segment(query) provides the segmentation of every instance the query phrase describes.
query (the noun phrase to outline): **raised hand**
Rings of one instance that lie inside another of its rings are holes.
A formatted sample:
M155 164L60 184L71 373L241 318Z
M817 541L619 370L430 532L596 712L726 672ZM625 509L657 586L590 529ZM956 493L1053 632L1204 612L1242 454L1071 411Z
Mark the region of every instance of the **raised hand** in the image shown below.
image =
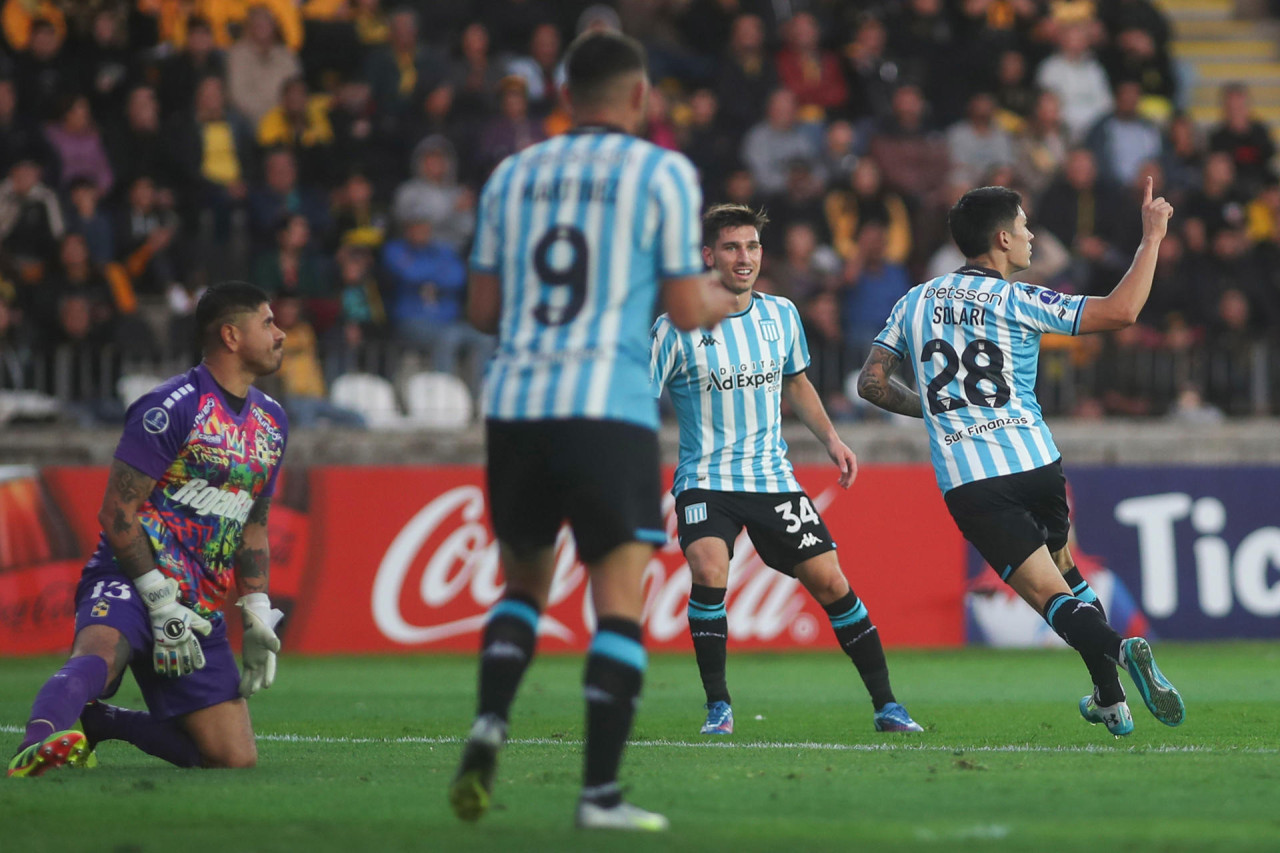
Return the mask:
M1173 206L1162 197L1153 198L1153 178L1148 176L1145 181L1144 198L1141 212L1143 224L1143 239L1162 240L1167 231L1167 226L1173 212Z

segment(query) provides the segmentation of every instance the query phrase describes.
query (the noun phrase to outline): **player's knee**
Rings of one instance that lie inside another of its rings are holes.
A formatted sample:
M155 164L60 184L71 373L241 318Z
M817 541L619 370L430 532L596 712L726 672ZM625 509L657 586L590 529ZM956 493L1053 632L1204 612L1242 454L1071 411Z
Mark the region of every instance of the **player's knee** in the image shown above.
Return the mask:
M255 743L250 742L246 744L231 744L205 752L202 756L203 766L207 769L247 769L256 767L258 757Z

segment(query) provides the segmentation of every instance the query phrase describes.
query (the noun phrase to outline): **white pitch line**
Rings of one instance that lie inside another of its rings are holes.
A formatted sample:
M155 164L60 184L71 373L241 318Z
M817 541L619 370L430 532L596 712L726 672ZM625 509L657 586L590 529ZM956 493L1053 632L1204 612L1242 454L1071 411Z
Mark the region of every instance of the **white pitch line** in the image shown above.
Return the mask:
M1040 746L1032 744L1014 744L979 746L956 746L909 742L905 739L898 742L870 744L848 744L813 742L713 741L680 741L661 739L628 741L628 747L683 748L840 751L857 752L946 752L958 755L972 752L987 753L1106 754L1110 753L1203 754L1230 754L1271 755L1280 754L1280 748L1216 748L1193 745L1181 746L1139 746L1127 747L1104 745L1064 746ZM461 745L466 738L454 736L407 736L388 738L307 735L289 733L258 733L257 739L266 742L348 745L363 744L399 745L404 744L441 745ZM550 746L582 746L582 739L532 738L512 738L507 745ZM0 725L0 733L21 733L25 729L12 725ZM907 735L913 740L927 735Z

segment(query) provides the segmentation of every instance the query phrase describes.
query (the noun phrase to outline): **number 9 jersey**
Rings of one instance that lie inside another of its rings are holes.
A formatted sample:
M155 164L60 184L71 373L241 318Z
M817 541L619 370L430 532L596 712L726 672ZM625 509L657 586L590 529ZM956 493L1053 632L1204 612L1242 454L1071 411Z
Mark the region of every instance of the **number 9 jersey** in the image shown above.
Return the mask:
M514 421L580 418L623 421L656 430L658 423L657 403L649 394L649 331L661 279L688 277L705 271L700 252L701 195L695 169L684 156L608 127L581 127L506 158L485 184L479 201L477 232L470 260L471 270L497 275L502 285L498 348L485 376L484 407L488 419Z
M874 342L913 364L931 445L931 460L942 492L970 482L1032 470L1052 463L1060 457L1034 393L1042 333L1076 335L1086 297L1061 293L1036 285L1004 281L995 270L968 266L916 286L900 299Z

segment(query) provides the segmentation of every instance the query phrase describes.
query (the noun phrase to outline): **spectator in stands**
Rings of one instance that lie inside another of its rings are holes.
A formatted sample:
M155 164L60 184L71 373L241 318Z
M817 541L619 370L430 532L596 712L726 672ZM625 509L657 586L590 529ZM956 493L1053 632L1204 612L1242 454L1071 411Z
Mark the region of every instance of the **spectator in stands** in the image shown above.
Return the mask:
M951 168L950 180L954 182L970 182L976 186L979 178L995 166L1012 164L1015 158L1012 137L996 121L997 102L989 92L977 92L969 98L966 110L966 118L951 125L946 132L946 137Z
M528 54L511 59L507 65L507 73L517 75L525 81L530 114L538 118L546 117L557 105L559 89L563 82L564 76L560 64L562 45L559 31L553 23L545 22L536 26L528 37Z
M55 193L41 181L41 167L33 160L25 159L17 162L10 168L7 179L0 186L0 246L11 258L20 279L28 282L40 279L46 266L53 260L57 245L64 232L64 223L60 204Z
M1081 141L1093 124L1113 108L1111 90L1104 68L1093 55L1089 47L1089 27L1083 23L1073 23L1060 28L1058 38L1058 50L1041 64L1036 75L1037 84L1056 93L1060 99L1062 116L1074 144Z
M836 293L830 289L816 291L800 305L800 312L812 362L806 372L820 396L830 416L835 420L848 420L854 416L855 408L844 392L846 378L862 366L854 360L845 344L840 322L840 309Z
M1190 191L1199 186L1206 153L1202 138L1192 118L1186 113L1180 112L1173 115L1165 131L1162 164L1168 187L1169 199L1174 205L1180 205Z
M738 145L735 137L723 127L718 114L719 104L713 91L705 87L694 91L689 100L689 120L677 128L678 147L697 167L704 199L719 198L725 178L736 162Z
M857 164L846 187L834 190L827 195L825 202L826 219L834 248L845 262L858 259L859 233L865 223L876 222L885 227L884 256L892 263L906 263L912 245L912 233L910 217L906 204L899 195L885 188L880 168L874 158L864 157Z
M92 13L88 36L77 45L75 58L78 72L78 89L88 95L93 114L103 121L115 116L122 111L132 72L133 58L129 50L128 39L120 9L102 6Z
M117 212L114 239L118 258L127 271L136 291L141 295L162 296L174 282L181 281L185 272L180 235L181 223L176 213L158 198L154 181L148 175L139 175L129 187L125 205Z
M996 120L1002 128L1015 135L1023 128L1034 112L1040 90L1036 88L1029 76L1026 56L1021 50L1009 49L1000 54L995 70L994 93L997 104Z
M196 90L201 81L207 77L226 78L226 60L224 54L216 46L208 22L202 17L193 17L188 20L185 41L180 51L171 55L162 61L158 80L160 101L163 113L166 118L189 110L191 105L197 98Z
M365 77L372 87L374 98L380 111L389 115L398 115L409 107L416 92L427 90L448 76L448 65L418 40L418 15L411 9L406 7L395 10L389 17L389 36L386 44L376 48L369 54L365 67Z
M47 167L53 163L53 154L50 150L41 127L31 116L29 111L18 109L18 94L13 78L0 76L0 175L7 175L12 166L20 160L29 159Z
M381 161L385 158L387 148L378 130L376 105L372 98L372 90L368 83L359 77L341 81L331 104L328 119L333 131L332 160L342 168L364 170L373 178L377 178L389 167Z
M760 119L772 92L777 89L779 80L773 59L766 49L766 35L762 19L756 14L741 14L733 20L728 46L720 62L715 87L721 115L727 130L736 135L743 134Z
M393 307L391 314L396 335L403 343L430 353L432 370L456 374L460 355L465 351L470 362L469 385L474 395L479 389L484 366L494 349L495 338L476 331L462 317L467 268L461 257L446 243L434 239L430 211L408 211L402 226L403 236L388 243L383 250L382 263L390 283Z
M766 271L773 286L772 292L790 299L797 304L802 304L815 293L834 286L840 261L831 248L820 243L815 228L806 221L792 223L782 234L781 258L770 260Z
M305 215L286 213L280 217L274 229L275 246L272 250L259 254L254 267L253 281L268 294L292 296L307 300L309 311L321 311L327 327L337 313L336 301L332 306L315 306L311 304L316 301L333 300L335 296L328 271L319 253L313 247L310 227Z
M195 92L195 100L190 110L174 117L166 131L170 156L174 163L174 183L179 189L183 217L192 230L199 225L201 212L207 210L213 214L215 240L224 244L229 237L232 210L243 204L248 195L247 181L252 147L251 131L239 115L227 109L223 82L218 76L202 78Z
M499 83L499 113L488 120L480 130L475 157L478 175L485 177L505 158L545 138L541 123L529 116L526 86L523 78L509 74Z
M230 105L254 127L276 105L285 82L301 74L302 68L294 50L279 41L276 19L268 9L260 5L249 7L242 36L227 52L227 92Z
M1032 195L1037 196L1045 190L1057 174L1065 161L1069 146L1067 129L1061 119L1059 98L1053 91L1044 90L1038 94L1034 108L1027 122L1014 138L1014 167L1018 182L1027 188Z
M325 339L325 380L330 384L341 374L362 368L369 370L377 354L368 350L386 343L390 336L389 321L380 286L375 273L375 259L371 250L359 245L345 244L336 252L336 263L341 311L337 323ZM385 368L374 372L390 373Z
M824 185L814 170L814 162L804 159L796 159L789 165L785 190L770 203L769 214L772 228L785 233L790 225L803 222L812 227L819 242L826 243L830 240L824 206Z
M504 64L491 55L488 29L479 21L473 21L465 27L460 37L457 56L450 65L449 81L453 88L455 103L459 120L475 122L492 113L496 106L498 84L506 72Z
M1209 151L1228 153L1234 164L1240 189L1247 194L1256 191L1262 184L1276 151L1267 125L1253 117L1248 88L1242 83L1228 83L1221 88L1221 101L1222 119L1209 133Z
M1095 124L1086 137L1085 144L1093 153L1101 174L1105 180L1118 184L1129 185L1133 183L1143 163L1150 160L1159 160L1163 153L1163 141L1160 127L1140 114L1139 105L1142 95L1142 85L1136 80L1125 79L1117 82L1114 89L1114 110Z
M374 185L363 172L357 169L352 171L337 192L334 210L334 232L337 243L344 246L357 246L372 250L381 249L390 227L390 219L383 206L376 202Z
M850 86L850 100L848 111L850 117L859 120L859 127L870 127L889 116L892 110L893 93L902 80L900 65L887 52L887 34L885 26L876 16L868 15L857 25L852 41L843 49Z
M173 187L173 159L161 127L159 104L155 89L144 84L129 89L123 120L107 127L104 140L116 183L116 194L120 195L139 175L146 174L157 176L161 185L167 188Z
M434 135L421 140L414 149L411 166L415 176L401 185L396 191L393 203L393 216L397 223L406 223L411 216L424 215L431 221L433 238L448 245L461 256L466 250L474 230L475 210L475 196L471 189L457 182L457 156L452 144L444 136Z
M98 423L119 421L123 414L123 408L115 397L112 382L119 373L119 359L114 351L108 349L112 332L109 325L94 323L91 300L82 293L68 293L58 302L55 325L44 340L42 365L36 371L44 377L44 386L36 389L57 397L65 411L83 427L92 427Z
M783 46L776 56L776 66L781 83L795 96L800 121L810 123L822 123L829 117L846 109L848 98L848 89L839 60L833 52L822 47L822 32L817 19L810 12L798 12L783 27Z
M770 95L764 118L750 129L742 142L741 157L750 170L757 190L766 197L776 196L785 190L788 172L792 162L798 159L816 162L819 150L812 134L798 123L795 95L788 88L779 88Z
M827 124L823 137L823 141L816 166L816 171L825 188L835 189L846 185L859 158L859 148L861 141L852 123L846 120L836 120Z
M279 373L281 397L292 427L309 428L324 423L336 426L362 428L366 426L365 419L359 413L328 402L316 330L303 315L303 303L295 294L281 294L272 303L276 325L286 333L284 344L284 357Z
M1107 293L1129 265L1134 246L1118 243L1118 235L1126 235L1131 209L1119 188L1102 180L1093 155L1087 148L1077 147L1070 151L1061 176L1051 184L1037 202L1037 221L1073 253L1073 265L1069 275L1072 291L1089 294Z
M846 265L845 276L840 288L842 324L847 345L858 353L858 361L865 354L872 341L883 327L883 318L888 316L895 304L913 284L904 264L890 261L885 254L888 234L886 226L874 220L864 223L858 233L857 261Z
M68 230L80 234L87 244L92 263L102 265L115 259L113 225L109 216L99 207L100 194L91 180L81 177L73 180L68 190L70 204L66 211L66 225Z
M893 57L893 64L898 78L883 79L880 85L884 86L881 116L887 115L892 88L902 78L920 81L927 96L933 100L940 93L936 77L948 72L937 59L946 54L955 40L953 17L942 0L908 0L900 4L893 4L883 25L879 27L881 40L886 41L888 54Z
M296 213L305 217L310 225L311 235L322 244L327 238L331 224L328 206L324 197L316 188L300 184L295 155L288 149L280 148L266 153L263 166L264 184L250 190L248 198L249 221L252 235L257 239L259 248L269 248L282 215Z
M893 91L891 115L876 125L869 146L869 153L881 166L886 186L903 195L909 206L926 206L945 185L945 178L950 169L946 140L927 120L927 106L919 86L906 82Z
M486 24L490 31L495 51L502 53L515 54L525 48L529 35L538 24L552 19L552 11L549 5L541 0L480 0L476 16Z
M308 91L305 79L299 76L286 80L281 88L279 103L264 115L258 125L256 139L261 149L288 148L295 152L300 171L300 179L304 183L323 186L328 185L332 169L330 152L334 137L328 114L329 98L322 95L312 96Z
M56 328L58 307L67 296L75 295L82 296L88 301L91 321L104 343L110 343L124 356L139 358L155 357L156 349L150 329L135 312L136 303L131 285L123 271L118 265L101 266L92 262L84 236L71 230L64 236L59 253L59 264L44 284L32 312L38 323L46 328Z
M61 29L48 19L41 17L31 23L29 40L25 50L20 50L14 58L14 78L17 85L19 108L28 115L43 120L57 118L56 111L66 96L75 91L76 85L74 69L63 54L62 50L66 27Z
M1183 205L1183 233L1189 249L1194 252L1208 252L1210 237L1224 227L1243 228L1245 224L1245 206L1248 198L1237 189L1235 163L1227 151L1214 151L1206 157L1199 188L1190 191Z
M1134 26L1120 31L1102 53L1102 59L1111 81L1134 80L1140 87L1140 112L1149 118L1162 121L1172 113L1177 97L1177 82L1170 57L1146 29Z
M20 322L20 314L13 303L0 297L0 392L30 389L33 380L35 353L33 343L34 330L31 324Z
M660 88L655 87L650 90L647 103L644 131L644 138L657 146L671 150L678 150L678 145L676 131L671 114L671 103ZM544 127L548 136L552 135L549 129L550 125L544 121Z
M1212 366L1206 398L1211 404L1231 415L1246 415L1252 412L1251 385L1252 368L1255 361L1254 349L1259 339L1260 328L1248 296L1239 288L1230 287L1219 291L1209 331L1207 355Z
M41 23L47 24L55 31L59 38L66 38L66 22L65 17L56 0L17 0L17 2L5 2L0 20L3 25L3 41L15 51L27 50Z
M94 123L87 98L80 95L66 100L58 122L46 126L45 135L57 159L59 171L59 185L64 188L76 177L85 177L93 181L104 197L110 192L115 178L100 133Z

